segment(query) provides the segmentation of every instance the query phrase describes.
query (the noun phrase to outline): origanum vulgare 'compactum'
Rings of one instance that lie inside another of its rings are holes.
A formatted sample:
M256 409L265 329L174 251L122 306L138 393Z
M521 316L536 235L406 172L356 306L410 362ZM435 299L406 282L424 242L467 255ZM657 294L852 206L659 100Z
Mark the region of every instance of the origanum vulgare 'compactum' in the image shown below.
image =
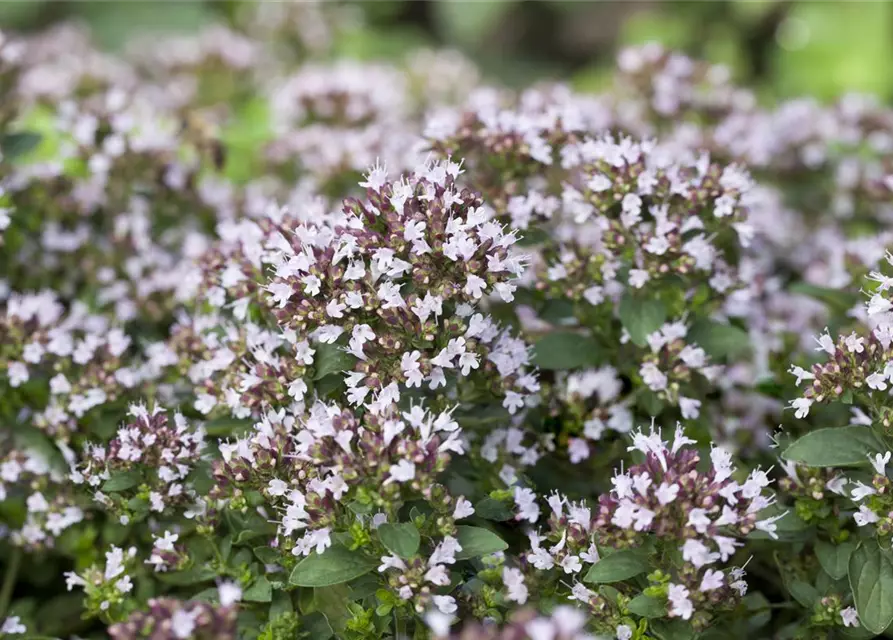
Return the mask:
M555 83L515 92L480 79L473 64L454 52L415 52L404 62L357 62L328 56L338 7L262 4L232 24L107 55L74 25L0 42L0 536L2 637L80 638L569 640L573 639L868 638L883 634L893 619L893 453L893 111L866 96L848 95L826 106L805 98L763 106L724 69L652 45L621 51L611 84L601 94L581 94Z

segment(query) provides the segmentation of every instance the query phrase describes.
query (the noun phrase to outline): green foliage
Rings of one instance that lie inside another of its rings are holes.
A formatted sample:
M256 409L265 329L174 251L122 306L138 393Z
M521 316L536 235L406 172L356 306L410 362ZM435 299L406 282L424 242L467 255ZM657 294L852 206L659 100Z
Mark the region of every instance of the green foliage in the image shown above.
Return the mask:
M415 525L411 523L394 524L388 523L380 524L377 530L380 540L387 550L396 555L402 558L409 558L415 555L418 551L421 539L419 532Z
M324 587L344 583L359 577L374 569L379 564L376 559L371 558L361 551L352 551L340 545L336 544L327 549L321 554L313 553L299 562L290 575L289 582L294 585L305 587Z
M8 133L0 136L0 150L5 160L12 161L18 160L37 148L41 142L42 138L41 134L35 132L25 131L24 132Z
M593 583L611 583L627 580L647 571L650 567L648 555L643 549L629 549L614 552L602 558L592 566L584 578L584 582Z
M460 525L457 529L456 537L462 549L454 555L458 559L465 559L477 557L505 550L508 546L498 535L487 529L479 527Z
M659 599L644 594L640 594L631 600L627 606L630 612L645 618L661 618L667 615L666 604Z
M598 364L599 358L599 346L591 337L577 333L566 331L556 331L548 334L537 341L534 346L533 362L541 368L546 369L565 370Z
M850 557L848 570L849 582L861 623L868 630L876 634L882 634L893 621L893 561L888 550L882 550L875 540L863 540Z
M860 465L868 465L869 456L884 450L883 445L869 426L849 426L844 427L821 429L807 433L791 445L783 452L782 457L786 460L816 467L836 467Z
M836 580L846 577L850 558L859 543L852 541L846 541L839 544L835 544L820 540L816 542L815 550L817 557L824 571L832 578Z
M688 333L687 338L702 348L710 356L718 361L737 358L745 354L750 348L748 335L745 331L731 324L725 324L710 320L702 319L694 323Z
M627 292L621 300L619 308L619 316L623 326L629 334L631 341L638 346L645 346L647 342L647 336L660 328L667 319L667 311L665 306L660 300L652 298L641 298Z
M316 371L312 379L318 381L331 374L340 372L352 369L356 361L355 357L345 351L344 348L336 344L328 344L320 343L316 348L316 353L314 357L314 363Z

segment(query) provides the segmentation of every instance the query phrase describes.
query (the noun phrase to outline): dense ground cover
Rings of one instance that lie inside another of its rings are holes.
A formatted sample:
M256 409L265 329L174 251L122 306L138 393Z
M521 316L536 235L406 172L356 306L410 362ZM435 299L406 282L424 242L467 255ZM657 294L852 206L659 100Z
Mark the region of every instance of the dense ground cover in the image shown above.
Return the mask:
M867 638L882 634L893 620L893 509L889 477L893 375L893 111L866 95L847 95L828 105L807 97L764 105L725 69L652 45L621 51L609 89L589 95L552 82L515 91L481 80L473 64L454 51L412 51L403 62L358 62L329 55L344 16L314 5L260 4L239 20L191 36L136 41L120 56L101 52L72 24L27 37L6 35L0 44L0 230L0 561L0 634L14 637L213 638L428 638L566 640L574 638Z

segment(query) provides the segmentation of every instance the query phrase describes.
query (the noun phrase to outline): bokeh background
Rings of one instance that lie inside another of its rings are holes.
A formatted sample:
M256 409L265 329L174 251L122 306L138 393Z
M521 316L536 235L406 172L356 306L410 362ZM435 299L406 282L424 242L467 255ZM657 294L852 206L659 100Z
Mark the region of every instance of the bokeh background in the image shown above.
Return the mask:
M459 49L478 64L486 76L508 85L522 85L544 78L565 80L580 90L597 90L606 82L616 54L623 45L656 41L704 59L729 65L740 83L751 84L765 100L808 94L827 100L848 91L873 92L888 101L893 97L893 2L838 0L820 2L772 0L704 0L697 2L645 1L585 2L531 0L428 2L416 0L391 0L349 3L345 17L352 25L341 33L333 55L365 59L398 57L418 46L445 46ZM90 27L99 43L111 50L122 47L136 31L151 30L190 32L207 23L232 19L244 3L231 0L204 1L140 0L61 2L28 0L0 3L0 28L18 31L35 31L63 19L78 18Z

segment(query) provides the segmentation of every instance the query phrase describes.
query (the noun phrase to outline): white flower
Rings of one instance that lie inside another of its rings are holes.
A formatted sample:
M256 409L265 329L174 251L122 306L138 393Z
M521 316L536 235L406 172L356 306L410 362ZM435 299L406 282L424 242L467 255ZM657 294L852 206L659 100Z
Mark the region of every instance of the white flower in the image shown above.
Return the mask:
M236 603L242 599L242 588L234 582L221 582L217 589L217 596L220 601L221 606L227 607Z
M707 569L703 577L699 587L700 592L704 592L721 588L724 582L724 574L720 571L711 569Z
M803 380L812 380L816 377L813 374L798 366L794 366L792 365L788 372L795 376L796 376L796 383L799 387Z
M791 402L791 408L795 409L795 418L802 419L808 415L810 408L813 403L813 400L806 398L798 398Z
M679 486L676 484L669 485L664 481L655 492L655 496L657 497L660 504L663 505L669 504L675 500L679 491Z
M882 476L886 476L886 466L893 455L893 452L888 451L884 454L877 453L872 457L869 453L868 456L869 460L878 475Z
M179 538L178 534L167 531L160 537L154 537L154 548L164 551L174 551L174 544Z
M469 517L475 513L475 510L470 501L461 496L457 499L453 514L453 519L458 520Z
M668 599L671 606L670 615L674 617L679 617L685 620L690 619L694 611L692 602L689 598L689 591L685 586L671 583L668 589Z
M615 630L616 640L631 640L633 632L631 628L627 625L619 625Z
M690 419L697 419L700 414L701 401L694 399L680 396L679 400L679 404L683 419L689 420Z
M887 389L886 378L882 372L875 372L866 377L866 383L871 389L876 390L883 391Z
M449 629L455 616L445 614L435 609L426 613L424 617L425 623L431 631L434 638L444 638L449 636Z
M713 563L720 559L720 554L716 552L712 552L702 541L694 539L688 539L681 548L684 560L690 562L697 568Z
M288 484L280 479L272 479L267 486L267 492L272 496L277 497L284 496L288 489Z
M844 476L837 476L825 482L825 488L834 493L841 496L845 495L845 487L849 480Z
M854 501L858 502L870 495L873 495L877 492L874 488L866 485L860 481L850 483L854 486L850 489L851 497Z
M469 274L465 285L463 289L464 292L476 299L480 299L481 298L486 287L486 282L481 278L474 274Z
M764 520L758 521L755 524L756 529L763 531L770 535L771 538L778 539L778 535L776 534L777 526L775 522L787 515L787 512Z
M452 596L434 595L432 598L433 603L441 613L449 615L454 614L458 608L454 598Z
M534 523L537 521L540 515L540 509L536 501L536 494L530 489L519 487L515 487L514 494L514 499L518 510L517 519L524 520Z
M506 599L521 604L525 604L528 598L529 593L524 581L522 572L517 568L504 567L503 570L502 578L507 590Z
M826 328L826 333L822 334L822 335L815 339L819 346L816 350L819 351L823 350L830 355L834 355L836 351L836 348L833 341L828 333Z
M845 340L845 345L850 353L862 353L864 349L863 345L864 341L864 338L858 336L853 331Z
M27 632L25 625L21 624L19 616L9 616L4 621L0 629L0 634L7 634L12 635L23 634Z
M174 612L171 618L171 630L176 638L180 640L186 640L191 637L196 625L194 615L181 609Z
M875 523L879 521L878 515L865 505L861 505L858 512L854 513L853 517L856 524L860 527Z
M843 624L846 627L855 627L859 626L858 614L854 607L851 606L844 609L840 612Z
M7 369L7 373L9 380L10 387L16 388L29 380L29 372L25 364L21 362L10 362Z
M390 471L390 477L384 483L388 483L396 481L401 483L413 480L415 477L415 473L416 469L415 464L407 460L401 460L396 464L391 466Z
M566 574L578 573L582 568L582 564L578 556L569 554L561 560L560 565Z
M893 303L879 294L874 294L868 303L867 310L868 315L871 316L891 311L893 308Z

